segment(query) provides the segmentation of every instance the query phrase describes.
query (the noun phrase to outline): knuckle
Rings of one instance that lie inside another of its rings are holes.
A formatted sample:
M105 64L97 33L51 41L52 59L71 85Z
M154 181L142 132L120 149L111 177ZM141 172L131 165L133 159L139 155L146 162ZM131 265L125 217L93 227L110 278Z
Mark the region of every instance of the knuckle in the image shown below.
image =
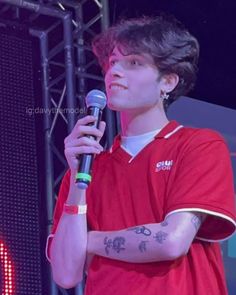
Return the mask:
M86 144L88 140L89 139L84 136L78 139L78 145Z
M81 131L82 127L81 129L82 125L79 125L77 129L77 132L80 134L82 130Z
M65 156L69 156L70 154L70 152L68 148L65 148L64 151Z
M80 146L79 153L79 154L83 154L86 153L86 147L84 146Z
M64 140L64 144L66 145L69 139L69 136L67 136Z

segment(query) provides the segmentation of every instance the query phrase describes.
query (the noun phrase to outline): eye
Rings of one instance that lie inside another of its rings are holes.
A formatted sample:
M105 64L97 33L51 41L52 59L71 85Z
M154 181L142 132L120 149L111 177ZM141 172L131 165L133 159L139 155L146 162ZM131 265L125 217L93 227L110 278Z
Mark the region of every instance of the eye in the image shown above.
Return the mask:
M109 62L109 66L114 66L116 64L117 60L113 59L110 59Z
M135 59L131 59L129 62L131 66L137 66L141 65L141 62L139 60Z
M142 66L143 65L142 61L138 58L131 58L129 61L129 65L133 67Z

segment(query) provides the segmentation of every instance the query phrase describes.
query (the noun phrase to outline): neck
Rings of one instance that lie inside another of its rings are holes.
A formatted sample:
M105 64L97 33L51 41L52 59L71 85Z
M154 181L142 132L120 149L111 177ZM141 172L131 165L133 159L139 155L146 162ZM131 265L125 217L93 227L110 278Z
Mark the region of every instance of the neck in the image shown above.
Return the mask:
M138 135L152 131L156 129L161 129L169 122L164 111L157 108L155 109L151 109L146 111L147 112L138 113L126 111L120 113L121 123L121 132L122 136L133 136Z

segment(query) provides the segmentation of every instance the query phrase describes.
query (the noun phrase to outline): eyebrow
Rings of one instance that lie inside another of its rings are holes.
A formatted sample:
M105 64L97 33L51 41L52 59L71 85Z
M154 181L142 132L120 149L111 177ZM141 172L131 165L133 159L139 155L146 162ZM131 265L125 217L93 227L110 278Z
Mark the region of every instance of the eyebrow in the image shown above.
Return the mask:
M124 55L122 54L124 57L135 56L146 59L148 58L144 55L139 53L131 52L131 53ZM109 58L117 55L113 52L109 55Z
M134 56L142 61L142 62L150 64L155 64L153 59L152 56L149 56L145 54L135 53L136 52L132 52L126 55L123 55L123 56L128 58ZM108 59L108 62L112 57L116 57L116 54L113 52L112 52Z

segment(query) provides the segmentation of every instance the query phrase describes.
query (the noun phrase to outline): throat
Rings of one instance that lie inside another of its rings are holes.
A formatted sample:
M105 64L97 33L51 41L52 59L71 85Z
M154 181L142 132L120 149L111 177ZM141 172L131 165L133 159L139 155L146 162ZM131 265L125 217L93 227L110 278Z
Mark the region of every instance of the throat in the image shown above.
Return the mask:
M164 111L160 111L160 109L156 108L141 112L139 111L141 110L136 110L136 113L133 109L132 111L120 112L121 126L121 132L122 136L124 136L129 137L138 135L138 136L150 133L156 130L159 130L166 126L169 122Z
M121 144L122 148L132 156L134 157L135 156L148 144L149 144L160 131L162 129L156 129L154 130L140 135L134 136L121 136Z

